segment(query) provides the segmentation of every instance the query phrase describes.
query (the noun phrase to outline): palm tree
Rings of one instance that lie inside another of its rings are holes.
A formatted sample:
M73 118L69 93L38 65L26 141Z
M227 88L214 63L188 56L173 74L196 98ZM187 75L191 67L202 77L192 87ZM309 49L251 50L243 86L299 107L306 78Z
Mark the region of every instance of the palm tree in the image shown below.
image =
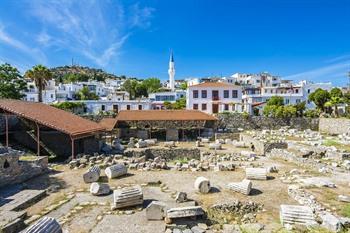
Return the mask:
M339 97L331 97L331 99L329 101L325 103L325 107L330 108L334 107L334 113L337 118L339 115L338 109L338 105L344 103L344 102L343 98Z
M38 101L41 102L42 102L42 94L43 88L44 90L46 86L48 81L51 80L53 75L52 74L50 70L46 67L42 65L36 65L30 70L26 71L25 76L25 77L29 78L34 81L35 84L38 89Z

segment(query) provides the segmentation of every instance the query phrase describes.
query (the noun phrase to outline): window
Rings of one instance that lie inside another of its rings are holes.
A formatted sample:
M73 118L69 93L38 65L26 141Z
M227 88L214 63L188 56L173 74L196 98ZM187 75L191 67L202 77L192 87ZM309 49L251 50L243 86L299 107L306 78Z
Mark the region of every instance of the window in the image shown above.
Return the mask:
M232 90L232 98L238 98L238 91L236 90Z
M227 111L229 110L229 105L227 104L224 105L224 110Z
M285 99L285 104L287 104L288 105L290 101L288 100L290 99Z
M198 98L198 90L194 90L193 93L193 98Z
M198 110L198 104L193 104L193 108L194 110Z
M142 110L142 105L138 105L138 110Z
M113 111L117 113L118 111L118 105L113 105Z
M201 93L201 98L207 98L207 90L202 90Z
M311 91L309 88L307 92L308 92L308 95Z
M131 106L129 105L127 105L127 110L130 110L131 108Z
M105 105L101 105L101 110L104 111L105 111Z
M202 104L202 109L203 111L207 110L207 104Z
M296 89L295 92L298 93L299 93L299 89Z
M302 101L300 99L296 99L296 103L300 103Z
M224 98L229 98L229 90L224 90Z

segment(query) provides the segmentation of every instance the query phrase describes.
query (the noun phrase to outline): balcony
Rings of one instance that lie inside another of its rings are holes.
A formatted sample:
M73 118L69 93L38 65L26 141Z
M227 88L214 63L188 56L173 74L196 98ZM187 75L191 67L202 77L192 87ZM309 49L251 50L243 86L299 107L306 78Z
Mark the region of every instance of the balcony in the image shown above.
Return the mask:
M219 96L212 96L212 100L215 101L219 101L220 100Z

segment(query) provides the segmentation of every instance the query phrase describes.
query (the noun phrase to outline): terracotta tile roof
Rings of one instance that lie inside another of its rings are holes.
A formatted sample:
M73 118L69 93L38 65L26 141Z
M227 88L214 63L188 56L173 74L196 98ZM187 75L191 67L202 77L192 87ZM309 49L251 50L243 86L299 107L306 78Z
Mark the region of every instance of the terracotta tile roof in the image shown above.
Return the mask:
M89 120L80 117L73 114L42 103L38 103L16 100L0 99L0 113L1 109L14 114L27 119L38 123L47 127L60 131L73 137L77 137L83 135L102 131L105 129L98 124Z
M120 111L117 117L117 121L182 121L197 120L216 121L217 119L215 117L200 111L194 110L124 110Z
M234 85L229 83L223 82L203 82L205 83L200 83L195 85L189 86L189 88L194 87L229 87L233 88L231 87L236 87L240 88L240 86Z
M100 125L108 131L112 131L116 123L117 119L115 118L103 118L99 123Z

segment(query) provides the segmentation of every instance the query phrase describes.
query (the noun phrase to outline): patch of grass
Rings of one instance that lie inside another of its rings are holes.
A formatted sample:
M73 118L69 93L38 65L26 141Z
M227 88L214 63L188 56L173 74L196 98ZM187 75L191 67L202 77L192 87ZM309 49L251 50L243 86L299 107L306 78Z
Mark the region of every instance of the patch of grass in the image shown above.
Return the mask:
M31 154L27 153L29 154L25 154L21 156L20 156L19 160L24 161L33 161L39 158L35 155L33 154Z
M341 212L341 214L345 217L350 217L350 204L346 204L346 205L342 207Z
M339 146L340 144L340 143L334 140L328 139L329 140L325 140L323 143L323 145L328 146Z
M327 139L329 140L325 140L322 144L325 146L333 146L337 148L338 149L347 150L345 151L350 151L350 145L346 145L339 142L333 139Z
M183 157L185 158L179 158L175 160L174 159L174 163L178 163L179 162L183 164L185 164L189 163L189 161L187 157Z

